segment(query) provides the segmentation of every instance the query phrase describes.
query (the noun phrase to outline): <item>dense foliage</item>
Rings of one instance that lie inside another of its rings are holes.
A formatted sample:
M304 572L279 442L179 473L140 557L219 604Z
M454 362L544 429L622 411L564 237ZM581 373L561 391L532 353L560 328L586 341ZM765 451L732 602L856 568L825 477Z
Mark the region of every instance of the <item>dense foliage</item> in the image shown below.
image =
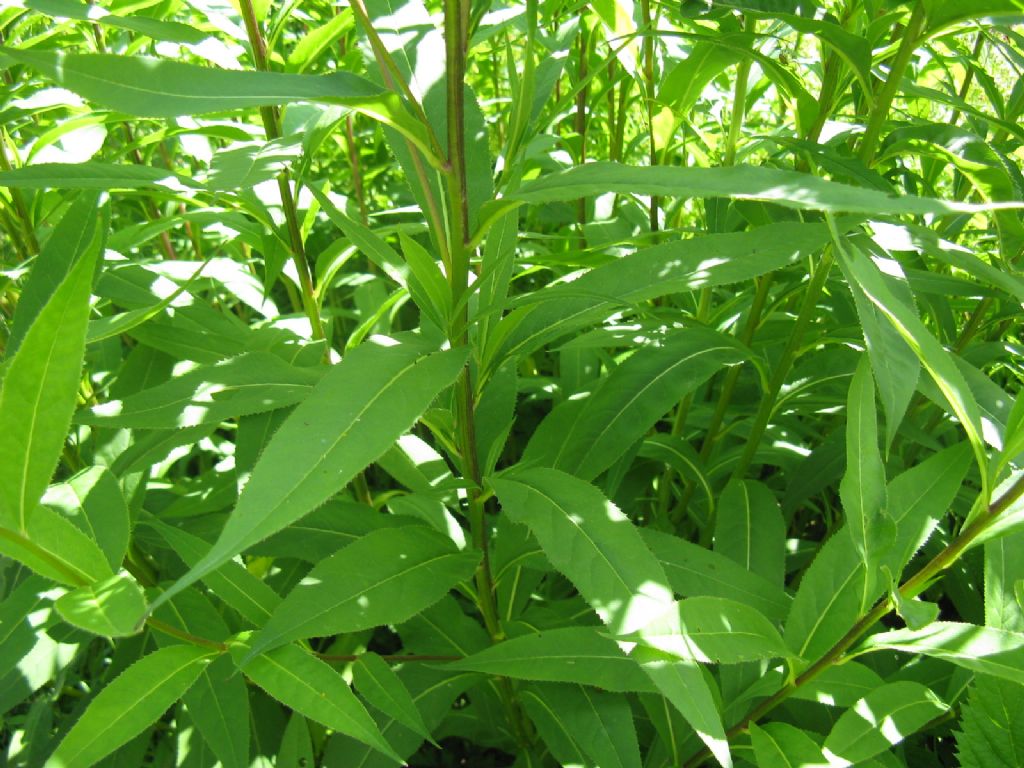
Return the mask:
M1022 329L1024 39L1021 0L593 0L356 0L342 5L320 0L13 0L0 5L0 556L0 730L7 766L106 767L602 766L947 766L1019 768L1024 754L1024 424Z

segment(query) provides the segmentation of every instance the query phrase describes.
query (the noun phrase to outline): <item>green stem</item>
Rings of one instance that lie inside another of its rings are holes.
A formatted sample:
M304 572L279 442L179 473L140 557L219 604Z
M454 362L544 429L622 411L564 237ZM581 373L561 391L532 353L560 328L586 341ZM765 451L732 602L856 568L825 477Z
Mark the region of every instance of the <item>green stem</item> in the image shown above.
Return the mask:
M152 628L163 633L192 644L210 648L223 652L228 651L228 646L223 643L218 642L189 633L152 617L146 618L146 624Z
M798 354L807 328L813 319L818 301L834 259L834 247L827 246L809 282L801 308L783 352L774 370L767 389L763 395L742 455L732 474L733 478L741 478L750 466L769 423L780 391Z
M431 146L438 157L443 156L433 129L422 108L416 100L375 29L362 0L354 0L352 7L369 40L383 80L386 87L393 92L403 94L413 106L430 139ZM439 205L436 199L419 149L409 138L405 137L406 145L413 163L414 172L422 190L427 208L426 213L447 274L451 274L452 265L450 251L445 234L446 230Z
M652 15L650 0L641 0L641 18L644 28L644 34L642 40L642 64L644 83L645 106L647 121L649 152L649 162L652 167L658 164L658 158L654 125L655 87L654 56L654 47L655 19ZM652 195L650 200L649 219L651 232L659 232L659 218L660 196Z
M288 172L284 169L278 176L277 181L288 232L291 258L299 278L302 304L310 323L312 338L316 340L324 339L325 335L314 287L312 273L304 248L295 200L292 191ZM255 15L252 0L240 0L239 4L256 67L259 71L269 71L268 55L265 40ZM278 111L273 107L261 107L260 112L267 140L279 139L282 134Z
M20 189L10 187L9 192L28 247L28 251L32 254L38 253L39 247L24 200ZM7 155L7 146L8 136L6 130L0 130L0 169L9 172L14 170Z
M733 104L730 117L730 124L723 161L723 165L728 166L734 165L738 140L741 132L746 109L746 105L749 75L751 67L751 60L748 56L737 65L737 76L734 93ZM756 32L756 21L752 16L745 19L744 30L752 33Z
M586 161L587 113L589 87L585 84L576 94L574 121L575 132L580 145L578 164L583 165ZM580 26L578 76L580 82L587 82L589 47L589 32L586 22L586 14L585 9L581 9L579 16ZM579 227L580 243L580 249L587 247L584 230L586 222L586 198L582 197L577 200L577 222Z
M904 73L920 40L925 20L924 4L919 0L915 5L907 25L902 34L901 43L893 60L889 72L870 112L868 124L860 145L859 158L866 165L871 165L877 151L882 128L888 116L891 105L898 90Z
M820 658L792 681L753 708L745 717L729 729L726 735L730 739L747 730L750 725L774 709L797 690L843 659L846 652L873 626L893 609L892 598L887 596L877 603L839 640ZM1024 476L1021 476L1000 498L996 500L949 544L915 574L898 588L902 598L911 599L920 593L936 578L956 562L959 558L983 533L989 529L1010 506L1024 496ZM684 768L696 768L709 756L708 750L702 750L685 762Z

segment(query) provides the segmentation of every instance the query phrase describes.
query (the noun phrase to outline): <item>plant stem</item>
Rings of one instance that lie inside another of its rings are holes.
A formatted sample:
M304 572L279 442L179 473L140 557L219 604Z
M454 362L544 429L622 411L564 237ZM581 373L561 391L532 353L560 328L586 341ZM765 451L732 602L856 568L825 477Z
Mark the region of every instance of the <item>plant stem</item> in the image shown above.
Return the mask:
M574 127L580 145L578 159L578 164L583 165L586 161L587 115L587 103L589 95L589 85L584 85L577 91L574 118ZM581 8L579 19L581 25L579 43L578 79L582 83L587 83L589 47L589 32L586 21L586 8ZM585 249L586 241L584 230L587 206L585 196L577 199L577 222L579 227L580 247Z
M732 738L747 730L751 723L755 722L779 705L794 692L840 661L846 652L875 624L893 609L892 598L887 596L877 603L839 640L820 658L792 681L753 708L746 716L727 731L727 737ZM956 562L966 549L993 524L1005 510L1024 496L1024 476L1021 476L1000 498L996 500L949 544L909 579L898 588L902 598L911 599L925 589L933 579ZM684 768L696 768L710 755L706 748L685 762Z
M310 323L313 340L325 339L325 335L314 287L312 272L304 248L295 200L292 192L288 170L282 170L277 179L289 239L291 258L299 278L302 304ZM240 0L239 4L256 67L259 71L269 71L268 55L265 40L255 15L252 0ZM273 107L261 107L260 112L267 139L272 141L281 137L282 133L278 110Z
M655 83L654 60L654 47L655 19L652 15L650 0L641 0L641 18L644 28L644 34L642 40L642 66L644 81L644 92L648 134L649 152L649 162L651 166L658 165L658 158L654 125ZM659 231L659 217L660 197L653 194L650 199L649 217L651 233Z
M867 128L861 140L859 155L861 161L866 165L871 165L876 153L882 128L887 118L892 103L906 69L918 45L925 21L925 12L923 3L919 0L915 5L906 27L903 32L900 46L892 62L889 72L870 112Z
M738 140L741 132L746 108L749 75L751 67L751 59L747 56L737 66L737 73L728 135L723 160L723 165L728 166L734 165ZM756 20L752 17L748 17L744 23L744 30L752 33L756 32Z
M353 0L352 7L369 40L385 86L390 90L405 96L415 110L426 130L435 152L439 157L443 156L433 129L420 104L415 98L376 31L362 0ZM404 139L411 158L415 174L423 193L431 230L447 274L451 275L452 267L450 249L445 235L446 229L439 204L435 198L420 151L409 138Z
M29 253L34 254L39 253L39 245L20 189L11 186L9 191L13 205L27 244ZM13 168L7 155L7 144L8 136L6 130L0 130L0 170L11 172Z
M818 301L834 259L834 248L828 245L824 250L821 258L810 279L801 308L783 352L774 370L767 389L762 398L742 455L732 474L733 478L741 478L746 472L752 462L764 434L767 428L780 391L798 354L806 330L813 318Z

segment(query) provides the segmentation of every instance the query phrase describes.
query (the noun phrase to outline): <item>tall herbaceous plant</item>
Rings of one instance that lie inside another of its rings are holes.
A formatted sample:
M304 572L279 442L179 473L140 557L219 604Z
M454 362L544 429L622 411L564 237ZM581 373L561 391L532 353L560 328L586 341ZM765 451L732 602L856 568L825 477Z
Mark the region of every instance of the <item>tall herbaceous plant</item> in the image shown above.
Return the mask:
M1024 0L288 0L9 0L0 5L0 742L11 768L585 767L806 766L1021 768L1024 752L1024 235Z

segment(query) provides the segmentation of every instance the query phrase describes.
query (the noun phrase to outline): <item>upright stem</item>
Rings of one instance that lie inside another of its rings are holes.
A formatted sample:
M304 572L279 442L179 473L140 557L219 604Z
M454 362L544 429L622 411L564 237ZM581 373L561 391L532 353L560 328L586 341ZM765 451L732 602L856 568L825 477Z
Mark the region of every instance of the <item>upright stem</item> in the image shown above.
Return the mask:
M434 131L421 106L402 76L375 29L362 0L353 0L352 7L358 20L369 40L385 86L391 91L404 95L424 126L430 140L431 147L438 156L442 155ZM451 274L451 262L445 224L419 149L406 137L406 145L412 160L414 172L423 192L431 229L435 236L435 241L439 249L442 263L445 267L447 274Z
M749 57L743 59L738 65L728 136L722 164L729 166L734 165L737 145L742 128L746 105L749 75L751 67L751 59ZM752 17L747 17L744 26L746 31L752 32L756 31L756 20Z
M20 189L11 186L9 191L20 226L23 231L25 241L28 247L29 252L33 254L38 253L39 245ZM9 172L14 169L7 155L7 132L0 130L0 169Z
M324 339L325 335L316 298L311 269L306 256L296 205L287 170L282 170L277 180L288 233L292 261L299 278L302 304L310 323L313 339ZM256 69L269 72L266 42L255 15L252 0L240 0L240 6ZM281 137L282 133L278 111L273 107L261 107L260 112L267 139L273 140Z
M654 126L655 83L654 62L654 48L655 20L652 14L650 0L641 0L641 14L644 27L644 34L642 38L642 66L644 81L645 105L647 121L650 165L654 166L658 164L658 158ZM649 218L651 231L656 232L660 229L659 222L659 214L660 200L659 196L651 195Z
M834 247L827 246L810 279L801 308L784 350L775 368L767 390L763 395L742 455L733 472L733 477L741 478L750 466L769 423L782 387L798 354L805 332L815 313L818 301L834 259Z
M448 211L448 230L451 265L449 277L453 306L458 308L458 317L453 319L449 337L453 347L469 344L469 317L468 302L462 300L467 289L470 267L468 192L466 169L464 84L468 42L470 0L444 0L444 22L446 50L448 157L447 187L449 200ZM475 575L478 606L489 634L495 643L505 638L499 619L489 553L489 535L482 492L482 477L477 458L474 388L471 367L467 365L456 384L456 427L464 474L470 485L468 492L468 516L472 540L483 557ZM524 747L530 742L530 726L517 702L510 681L502 676L497 682L498 690L517 738Z
M576 94L574 121L575 132L580 145L578 160L578 165L583 165L586 161L587 115L589 88L586 84L588 72L589 40L589 33L586 21L586 13L584 8L579 14L580 26L578 73L579 82L584 84ZM586 223L586 198L581 197L577 202L577 218L580 231L581 248L586 246L584 227Z
M887 77L876 98L875 103L870 113L867 127L861 141L859 156L864 165L871 165L876 153L882 128L888 116L891 105L900 85L904 73L918 45L925 21L925 12L923 3L919 0L914 7L911 16L903 33L900 46L893 60Z

